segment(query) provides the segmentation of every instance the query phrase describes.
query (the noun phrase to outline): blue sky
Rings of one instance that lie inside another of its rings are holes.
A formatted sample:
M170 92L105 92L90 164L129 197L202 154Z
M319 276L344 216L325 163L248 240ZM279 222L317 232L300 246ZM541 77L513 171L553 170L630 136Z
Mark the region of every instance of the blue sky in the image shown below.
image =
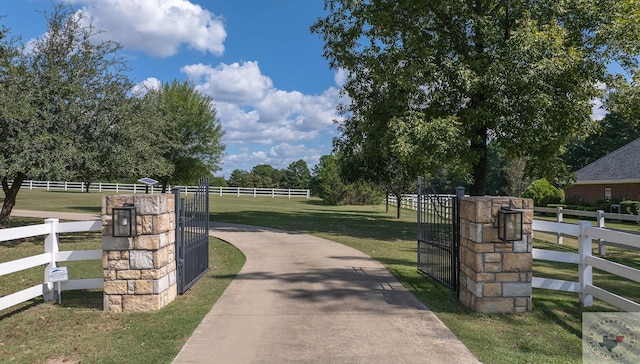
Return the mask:
M136 83L153 86L176 79L193 81L198 90L212 97L226 133L224 141L227 147L222 171L215 174L228 176L235 169L249 170L257 164L268 164L280 169L299 159L304 159L312 169L322 155L330 154L332 139L337 133L333 120L338 118L336 111L341 74L329 69L328 63L322 56L322 42L318 36L309 32L311 24L324 14L323 0L113 0L70 0L71 4L88 15L105 36L122 44L124 48L121 54L127 56L131 71L130 76ZM24 42L42 36L46 29L46 20L40 11L52 9L50 0L10 0L0 4L0 23L10 28L11 34L22 36Z

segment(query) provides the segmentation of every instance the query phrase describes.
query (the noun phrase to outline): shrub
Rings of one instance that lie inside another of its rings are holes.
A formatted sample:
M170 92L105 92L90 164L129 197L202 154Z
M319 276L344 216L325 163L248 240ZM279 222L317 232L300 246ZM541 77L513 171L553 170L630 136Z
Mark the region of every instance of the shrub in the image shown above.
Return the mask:
M628 200L626 201L622 201L620 204L620 213L630 213L628 214L638 215L640 211L640 201Z
M543 207L549 204L560 204L564 202L564 196L563 192L554 186L549 183L546 179L538 179L530 184L525 190L522 195L524 197L533 199L535 206L539 206Z

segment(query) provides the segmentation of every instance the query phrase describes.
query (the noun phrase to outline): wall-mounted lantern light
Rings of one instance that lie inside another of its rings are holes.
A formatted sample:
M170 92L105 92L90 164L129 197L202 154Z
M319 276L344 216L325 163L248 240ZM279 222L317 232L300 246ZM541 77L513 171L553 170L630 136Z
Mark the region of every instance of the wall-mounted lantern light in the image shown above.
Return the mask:
M113 237L136 237L136 210L135 205L131 204L126 204L121 207L114 207L112 210L112 217Z
M506 242L511 241L518 241L522 240L523 222L523 214L522 210L516 210L506 206L502 206L498 212L498 238Z

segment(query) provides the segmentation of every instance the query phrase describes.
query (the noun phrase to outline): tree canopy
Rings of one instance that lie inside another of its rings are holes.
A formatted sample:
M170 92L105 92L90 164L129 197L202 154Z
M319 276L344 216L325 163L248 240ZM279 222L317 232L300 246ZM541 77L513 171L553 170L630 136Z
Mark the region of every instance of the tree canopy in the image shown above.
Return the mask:
M288 168L279 170L268 164L260 164L253 167L251 171L237 169L232 172L229 179L229 185L233 187L262 188L278 188L301 189L305 189L309 188L310 178L310 172L306 162L301 159L289 164Z
M291 189L304 189L309 188L310 180L310 171L307 164L304 160L301 159L291 163L283 173L283 187Z
M125 75L127 64L117 53L121 46L111 41L94 42L93 37L99 32L91 26L84 26L80 15L67 5L57 4L51 13L45 13L48 25L45 35L33 41L27 49L18 38L11 37L5 28L0 43L0 175L5 196L0 214L0 227L6 226L18 192L24 178L67 179L77 178L88 181L106 177L117 178L135 171L164 170L162 160L157 161L150 158L138 157L130 148L140 153L150 149L155 138L144 133L136 133L133 122L140 119L135 103L128 96L133 83Z
M189 183L219 170L225 147L222 141L224 133L211 97L198 92L193 84L187 81L181 82L175 80L164 84L158 90L150 90L145 97L152 104L156 105L156 113L152 113L148 119L155 119L160 121L160 129L164 136L163 144L158 146L160 156L167 160L173 167L172 173L156 175L162 184L164 192L168 184Z
M393 153L395 159L421 160L424 164L421 173L428 174L439 164L450 163L440 155L453 155L444 147L457 148L449 170L465 171L472 181L471 194L485 194L487 167L487 146L490 140L499 140L508 158L525 158L527 174L547 176L551 181L566 177L567 171L560 157L566 144L571 138L588 135L596 129L590 117L593 99L601 95L598 85L608 80L607 65L615 61L632 73L637 67L640 50L640 29L637 19L640 14L640 5L637 0L562 1L494 0L473 1L409 0L400 2L393 0L325 0L325 8L330 12L310 28L325 41L324 54L333 68L349 71L344 90L351 102L339 109L345 117L340 126L342 135L337 144L340 151L353 150L360 161L385 160ZM435 138L417 139L418 148L404 156L391 148L400 134L388 135L393 120L402 120L408 116L414 118L409 123L436 134ZM378 166L363 164L366 177L380 173Z
M381 190L375 188L375 186L364 181L348 182L343 181L340 171L339 157L334 155L325 155L320 158L319 162L313 169L313 176L311 180L311 192L322 199L326 203L332 205L367 205L380 203L382 199L382 195Z

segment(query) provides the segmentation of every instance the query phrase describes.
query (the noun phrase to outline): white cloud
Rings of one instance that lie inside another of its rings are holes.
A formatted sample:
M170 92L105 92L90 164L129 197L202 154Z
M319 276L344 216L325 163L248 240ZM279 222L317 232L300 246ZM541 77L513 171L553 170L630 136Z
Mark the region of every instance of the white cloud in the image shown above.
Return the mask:
M285 168L293 162L301 159L305 160L310 168L316 165L322 155L330 153L331 138L336 132L334 120L342 118L337 114L336 107L340 99L339 90L335 87L331 87L319 95L306 95L297 91L277 90L270 78L262 74L257 62L243 62L230 64L221 64L215 67L201 64L186 65L181 70L193 82L199 91L212 97L219 117L225 130L224 142L227 146L227 154L223 160L223 174L228 177L234 169L248 170L259 164L267 164L279 169ZM336 75L336 81L340 80L342 76Z
M262 75L257 62L245 62L241 64L235 63L229 65L222 63L218 66L214 68L208 65L199 64L187 65L182 68L181 72L185 73L190 80L194 81L197 85L198 90L213 97L217 101L240 103L241 104L251 104L257 102L265 97L266 93L273 88L273 83L269 77Z
M281 143L267 149L252 152L244 151L234 154L228 154L224 159L224 166L229 168L223 169L223 174L228 177L234 169L249 170L254 166L261 164L268 164L277 169L285 169L292 163L301 159L305 161L310 169L317 165L321 156L326 153L319 148L309 147L303 144L294 145L287 143Z
M95 27L106 32L102 36L120 43L127 48L141 51L155 57L166 57L176 54L181 46L185 44L192 49L217 55L221 55L224 51L223 43L226 37L226 32L221 18L198 5L185 0L71 0L72 3L84 5L81 11L85 13L87 21L92 20Z
M337 86L341 87L345 85L348 79L349 74L347 70L343 69L339 69L335 74L334 76L334 80Z
M150 77L135 85L132 90L133 94L142 96L146 94L149 90L158 90L162 86L162 82L156 78Z
M603 103L601 98L596 98L591 101L592 105L592 111L591 118L594 120L602 120L608 113ZM601 82L596 83L596 88L601 91L604 92L607 88L606 84Z
M592 100L592 111L591 118L594 120L599 120L597 121L604 119L608 112L604 107L603 103L601 99L597 98L597 99Z
M263 144L290 143L316 139L321 133L334 133L333 120L338 118L336 111L338 92L336 88L330 88L320 95L305 95L297 91L285 91L276 89L270 78L262 74L257 62L244 62L227 65L223 63L216 67L200 64L183 66L182 70L195 85L199 91L212 97L215 103L218 115L225 129L225 143L230 144L258 143Z

